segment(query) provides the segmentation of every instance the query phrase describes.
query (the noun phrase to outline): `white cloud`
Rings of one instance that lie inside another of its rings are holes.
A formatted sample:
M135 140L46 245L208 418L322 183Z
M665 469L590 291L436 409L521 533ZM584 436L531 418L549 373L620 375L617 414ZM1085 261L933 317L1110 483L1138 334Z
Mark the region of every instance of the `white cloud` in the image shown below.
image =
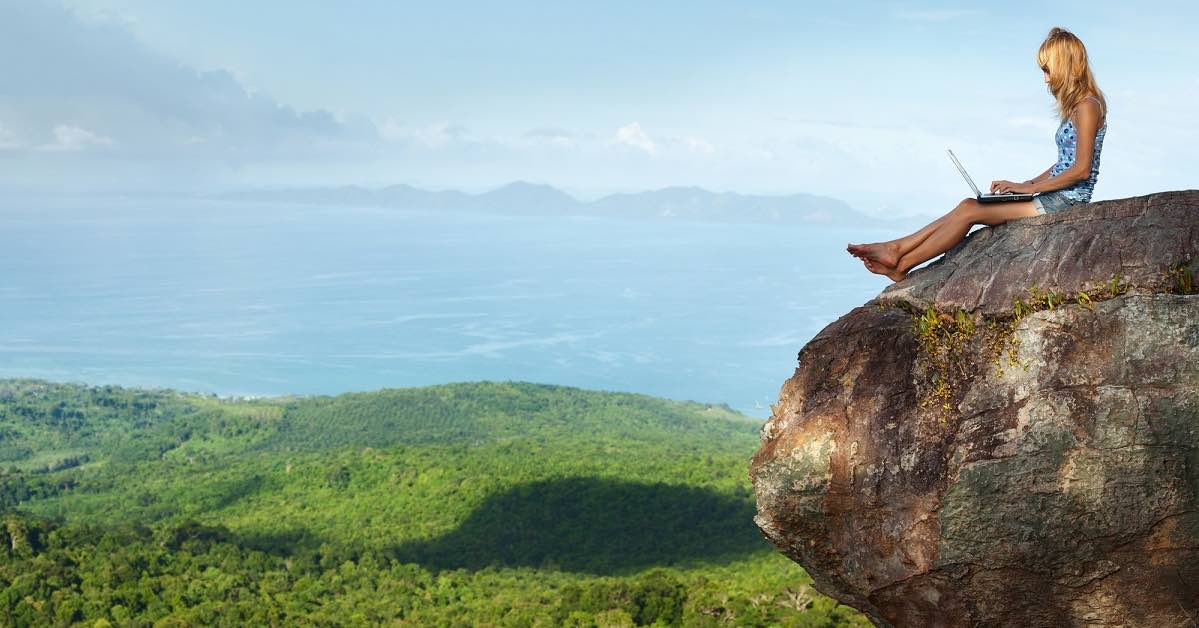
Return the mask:
M115 144L112 139L74 125L60 124L53 128L54 143L39 146L38 150L71 152L80 151L93 147L106 147Z
M299 111L264 94L256 94L227 70L202 71L182 64L140 42L125 23L108 21L99 15L89 21L54 3L2 3L4 7L5 36L0 38L0 75L5 76L5 98L0 110L16 138L0 136L6 148L17 142L23 150L69 154L107 148L125 158L162 164L171 161L194 164L197 158L236 165L275 159L326 158L340 149L353 150L379 140L376 126L355 118L342 119L325 110ZM20 61L36 57L36 65Z
M657 150L657 145L641 127L638 122L634 122L619 128L612 140L613 143L621 144L641 150L649 154L655 154Z

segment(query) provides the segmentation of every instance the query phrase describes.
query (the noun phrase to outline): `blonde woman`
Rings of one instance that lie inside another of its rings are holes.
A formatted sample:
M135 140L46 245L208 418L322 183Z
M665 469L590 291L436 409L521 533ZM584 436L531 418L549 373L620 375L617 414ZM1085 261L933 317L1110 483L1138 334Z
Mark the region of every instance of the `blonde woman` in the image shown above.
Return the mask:
M1075 35L1064 29L1054 27L1038 49L1037 60L1049 90L1056 100L1060 123L1055 135L1058 152L1058 160L1043 173L1022 183L1000 180L992 181L991 193L1036 193L1034 200L982 204L973 198L964 199L951 211L911 235L890 241L870 244L850 244L847 249L852 255L861 258L867 269L896 281L901 281L910 269L944 252L960 242L974 224L997 225L1013 219L1055 212L1071 206L1089 202L1097 179L1102 145L1106 130L1107 102L1093 77L1084 45Z

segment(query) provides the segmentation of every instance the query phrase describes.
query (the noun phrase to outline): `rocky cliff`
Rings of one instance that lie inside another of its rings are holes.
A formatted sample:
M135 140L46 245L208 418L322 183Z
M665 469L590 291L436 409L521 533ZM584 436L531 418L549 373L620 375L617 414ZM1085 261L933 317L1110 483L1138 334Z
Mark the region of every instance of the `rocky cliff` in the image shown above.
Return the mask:
M768 539L811 574L820 590L867 613L878 625L1163 626L1199 625L1199 193L1187 190L1097 203L976 231L947 255L829 325L800 351L798 369L783 386L749 470L759 505L755 521Z

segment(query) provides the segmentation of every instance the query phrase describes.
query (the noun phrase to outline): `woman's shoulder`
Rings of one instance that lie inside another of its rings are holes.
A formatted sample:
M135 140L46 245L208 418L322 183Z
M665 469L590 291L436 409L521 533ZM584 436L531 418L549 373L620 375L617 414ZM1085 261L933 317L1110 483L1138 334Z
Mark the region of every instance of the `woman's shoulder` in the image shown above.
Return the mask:
M1081 117L1096 121L1098 123L1104 122L1106 117L1106 102L1096 95L1092 94L1085 97L1078 103L1075 106L1069 117L1076 120Z

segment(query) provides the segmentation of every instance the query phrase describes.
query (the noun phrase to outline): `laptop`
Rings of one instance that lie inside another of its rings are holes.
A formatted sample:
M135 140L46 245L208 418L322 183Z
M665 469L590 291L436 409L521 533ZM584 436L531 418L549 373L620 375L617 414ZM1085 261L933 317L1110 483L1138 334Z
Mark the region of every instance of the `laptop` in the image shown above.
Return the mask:
M1001 194L982 194L976 186L966 171L951 150L947 149L948 154L957 168L976 195L976 199L982 203L1014 201L1027 201L1031 200L1035 197L1035 193L1016 193L1012 192Z

